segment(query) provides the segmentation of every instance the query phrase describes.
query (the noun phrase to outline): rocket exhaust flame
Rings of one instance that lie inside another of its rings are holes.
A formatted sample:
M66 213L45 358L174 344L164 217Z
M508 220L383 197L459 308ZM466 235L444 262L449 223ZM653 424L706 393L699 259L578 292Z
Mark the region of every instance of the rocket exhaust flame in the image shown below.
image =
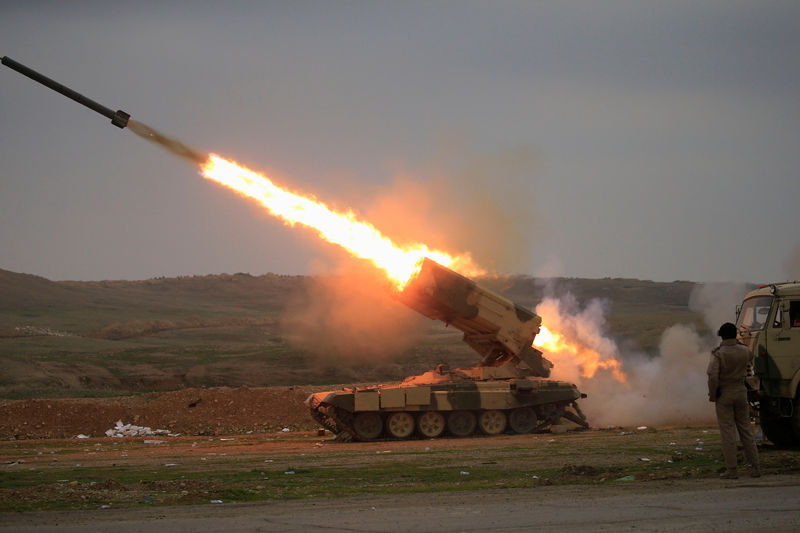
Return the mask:
M417 243L404 246L397 245L368 222L358 220L352 210L345 213L336 212L312 197L290 192L277 186L268 178L211 153L201 171L203 176L257 201L289 225L301 224L315 230L322 239L345 248L355 256L368 260L386 272L397 290L401 290L417 269L424 258L428 257L441 264L455 268L473 275L486 273L474 265L469 254L457 256L441 251L429 249L426 245Z
M561 334L549 331L546 327L540 325L540 330L534 341L534 345L550 354L556 354L565 355L576 360L581 371L581 376L585 378L592 378L601 369L609 370L618 382L627 383L627 377L619 360L612 358L603 359L597 351L581 344L569 341Z
M138 121L130 120L128 124L129 129L141 137L161 146L171 153L199 166L204 177L257 201L290 226L300 224L315 230L322 239L341 246L357 257L368 260L385 271L397 290L401 290L420 266L422 259L427 257L445 266L454 267L471 275L480 275L486 272L474 265L468 253L458 256L430 249L424 244L397 245L368 222L358 220L353 212L338 213L313 197L291 192L276 185L267 177L243 167L214 154L205 154Z

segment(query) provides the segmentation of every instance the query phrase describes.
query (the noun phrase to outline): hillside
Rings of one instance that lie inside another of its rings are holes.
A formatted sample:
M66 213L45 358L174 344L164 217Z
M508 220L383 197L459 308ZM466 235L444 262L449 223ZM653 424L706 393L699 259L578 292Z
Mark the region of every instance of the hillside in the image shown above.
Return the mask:
M460 340L459 332L420 317L383 294L348 289L347 294L330 289L339 282L300 276L229 274L152 279L139 281L55 282L40 277L0 270L0 398L112 395L205 386L266 386L323 384L395 380L430 369L443 360L454 366L473 365L476 356ZM525 306L533 307L546 295L571 293L581 305L597 297L607 301L610 334L652 352L663 329L677 322L691 322L702 328L701 318L687 308L693 282L662 283L625 279L538 279L518 277L481 279L480 283ZM342 318L343 309L352 316Z

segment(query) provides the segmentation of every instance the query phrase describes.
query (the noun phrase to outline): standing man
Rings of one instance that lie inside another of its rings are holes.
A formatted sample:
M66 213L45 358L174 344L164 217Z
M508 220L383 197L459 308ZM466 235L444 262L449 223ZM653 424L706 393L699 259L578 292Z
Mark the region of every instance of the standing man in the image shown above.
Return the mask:
M715 402L717 420L720 430L722 450L727 470L720 476L727 479L738 479L737 464L736 430L738 430L746 458L752 468L752 477L760 477L758 454L750 423L750 412L745 381L748 366L753 362L754 356L750 349L736 339L737 329L733 323L725 323L719 329L718 334L722 339L721 344L713 350L707 372L708 380L709 401Z

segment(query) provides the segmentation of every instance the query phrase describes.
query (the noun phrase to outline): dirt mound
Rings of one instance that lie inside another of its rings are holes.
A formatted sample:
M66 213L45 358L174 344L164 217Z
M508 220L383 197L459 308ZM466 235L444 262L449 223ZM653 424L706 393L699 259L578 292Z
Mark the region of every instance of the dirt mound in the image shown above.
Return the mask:
M294 387L272 388L249 388L244 386L235 389L227 388L192 389L130 397L87 399L44 399L0 401L0 439L67 438L82 434L90 436L103 436L106 430L113 428L117 421L184 434L211 435L278 431L285 427L295 430L311 430L317 427L303 402L312 391Z

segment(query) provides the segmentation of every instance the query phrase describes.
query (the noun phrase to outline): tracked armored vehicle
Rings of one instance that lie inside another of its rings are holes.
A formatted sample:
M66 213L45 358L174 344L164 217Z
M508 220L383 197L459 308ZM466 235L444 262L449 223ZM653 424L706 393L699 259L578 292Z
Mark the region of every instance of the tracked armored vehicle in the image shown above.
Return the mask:
M439 437L446 434L460 438L478 432L492 436L506 432L525 433L545 429L565 418L587 428L588 423L576 402L583 396L573 384L548 379L553 364L531 345L542 324L539 316L429 259L424 259L419 269L402 291L395 295L398 300L431 319L440 320L464 332L463 340L483 357L476 367L450 370L445 364L421 375L405 379L403 383L316 393L306 400L312 417L342 440L372 440L384 437L399 439Z

